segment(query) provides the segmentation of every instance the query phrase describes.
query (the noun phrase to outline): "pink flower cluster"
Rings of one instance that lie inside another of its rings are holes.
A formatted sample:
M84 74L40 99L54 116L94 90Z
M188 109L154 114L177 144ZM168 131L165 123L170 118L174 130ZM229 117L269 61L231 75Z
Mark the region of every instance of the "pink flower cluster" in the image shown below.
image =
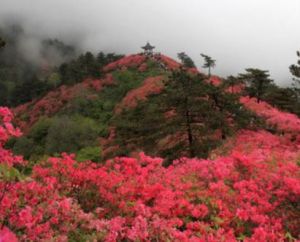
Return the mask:
M174 70L178 69L178 68L182 65L173 59L167 56L161 54L160 56L159 54L159 60L160 60L169 68L167 69Z
M16 115L15 121L25 134L33 124L42 116L51 116L59 111L70 101L76 97L82 95L89 95L90 90L98 92L102 90L104 86L114 85L114 80L112 74L108 74L102 79L93 79L89 78L80 83L78 83L72 86L66 86L64 85L54 90L47 93L43 98L21 105L14 109L14 112Z
M21 157L12 155L11 151L7 150L3 147L4 145L8 140L11 136L17 137L21 136L21 132L18 128L14 128L11 122L13 118L13 114L12 113L8 108L0 107L0 164L5 164L9 166L13 166L15 164L19 164L23 163L23 161Z
M91 241L195 241L199 242L210 241L283 241L289 238L299 239L300 223L299 201L300 197L300 169L298 164L300 155L300 140L291 140L289 136L277 136L264 131L242 131L220 148L212 152L209 160L190 159L184 158L174 161L172 165L166 168L162 166L163 159L148 157L142 153L136 158L123 157L109 160L103 164L96 164L89 161L78 163L72 155L63 154L60 158L50 158L35 165L31 174L21 179L8 182L0 179L0 222L2 226L0 233L0 241L41 241L51 240L56 241L80 240ZM5 132L0 136L4 143L7 139L6 132L15 136L15 129L9 125L12 115L8 109L1 108L0 113L2 122L0 126ZM12 161L11 166L17 165L16 160L22 162L1 146L0 153L0 162Z
M121 103L117 105L115 109L116 113L120 113L124 108L133 108L137 106L139 100L140 101L145 101L149 95L154 94L158 94L162 91L164 87L163 80L163 76L158 76L156 77L150 77L144 80L143 84L139 87L128 92L121 102Z
M109 64L102 69L106 72L109 72L115 70L119 68L121 69L124 68L135 67L139 67L145 62L146 58L146 56L142 55L128 55L130 56L126 56L116 61Z
M256 113L258 115L265 118L268 124L276 126L280 130L289 132L300 133L300 120L296 115L281 111L273 107L267 103L263 101L257 102L257 98L241 97L240 101L245 105L245 107Z

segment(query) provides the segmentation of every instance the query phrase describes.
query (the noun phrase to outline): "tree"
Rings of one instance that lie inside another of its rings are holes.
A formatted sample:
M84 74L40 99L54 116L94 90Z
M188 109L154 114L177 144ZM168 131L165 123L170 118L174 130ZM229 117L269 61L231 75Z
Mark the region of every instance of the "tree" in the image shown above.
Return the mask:
M47 131L47 136L45 142L45 149L47 154L51 154L65 152L75 152L85 147L91 146L95 146L97 144L98 130L97 125L94 120L93 120L79 116L77 117L60 116L54 118L50 126Z
M6 45L6 43L0 36L0 49Z
M293 87L296 93L298 98L298 102L300 102L300 58L297 62L297 64L293 64L289 67L291 74L294 76L293 81L294 79ZM300 57L300 51L297 51L297 55L299 59Z
M0 106L4 106L7 105L7 97L8 91L6 85L0 82Z
M28 102L38 97L44 93L48 88L47 83L44 82L38 79L39 78L35 75L31 76L33 77L24 80L24 82L17 84L12 94L12 103L15 107L16 106L23 103Z
M200 55L204 58L204 65L202 67L204 68L208 68L208 75L210 78L211 74L211 68L214 68L216 66L215 62L216 64L216 60L212 59L210 56L203 54Z
M83 79L88 78L99 78L103 76L102 68L109 63L119 59L123 55L117 55L113 53L105 54L101 52L95 57L91 52L87 52L81 55L76 59L72 60L72 61L61 64L57 71L60 75L61 79L61 84L72 85L79 82L83 81Z
M139 148L152 155L160 155L169 159L177 158L182 154L191 157L199 156L204 157L207 152L207 145L203 145L207 140L206 134L211 131L207 127L210 108L206 98L207 88L209 84L204 81L205 77L201 75L195 76L188 73L183 66L179 70L173 71L170 77L165 83L165 90L160 94L154 95L146 102L140 102L136 108L122 113L115 122L116 126L117 142L122 147L127 147L127 151L135 148ZM177 138L171 141L172 145L168 145L161 147L164 140L175 135Z
M230 93L234 93L234 87L243 83L243 82L240 78L230 75L232 76L228 76L225 80L224 85L229 88L229 90L232 92Z
M174 71L168 82L166 83L165 102L169 110L173 109L177 115L168 122L174 127L176 131L184 132L187 139L187 147L190 157L194 157L199 154L196 147L200 147L200 141L199 137L204 137L209 129L206 128L207 121L212 113L206 111L209 110L209 104L205 98L208 88L208 84L204 80L204 76L193 77L187 73L185 69L183 67L178 71Z
M269 78L269 71L251 68L246 68L246 73L238 75L240 76L238 77L245 81L246 85L246 90L248 93L250 97L256 97L257 99L257 103L261 101L264 95L273 82L273 80Z
M117 139L117 144L121 147L125 147L123 155L127 155L131 150L143 150L149 154L162 156L170 160L180 157L182 155L192 157L206 157L210 150L214 148L221 140L218 135L221 131L221 136L224 140L227 135L232 133L233 129L244 127L248 124L249 116L245 115L245 111L240 103L236 95L225 92L225 87L216 87L205 81L206 77L203 75L196 75L189 74L185 68L181 67L179 70L173 71L169 79L165 81L165 89L162 93L148 97L148 102L140 102L135 109L125 111L118 116L115 123ZM228 120L234 120L230 123Z
M184 66L188 68L195 68L195 66L194 61L184 52L180 52L182 53L178 53L178 57L181 61L181 62L183 65Z

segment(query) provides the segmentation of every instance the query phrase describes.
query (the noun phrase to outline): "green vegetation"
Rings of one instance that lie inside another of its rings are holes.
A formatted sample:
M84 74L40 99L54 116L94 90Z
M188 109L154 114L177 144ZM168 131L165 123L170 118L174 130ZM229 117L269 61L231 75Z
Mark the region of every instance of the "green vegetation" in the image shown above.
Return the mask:
M149 96L147 102L140 102L136 108L124 111L114 119L114 126L117 128L116 133L117 134L116 141L119 147L118 154L111 155L127 155L129 150L143 150L148 154L161 156L171 160L180 156L185 155L191 157L206 157L210 150L216 147L221 139L216 138L216 132L220 131L221 138L225 139L227 135L232 134L234 130L247 126L252 117L251 114L244 110L239 102L237 96L224 91L225 86L216 87L208 83L205 76L201 75L189 75L184 68L173 72L165 83L166 87L161 94ZM229 125L228 120L233 118L235 125ZM173 140L170 145L168 139Z
M269 71L251 68L246 68L246 73L238 75L240 76L238 77L246 83L246 90L250 96L251 97L255 97L257 98L257 102L260 102L263 98L264 95L273 83L273 80L269 78L270 76L268 72Z
M99 129L97 123L92 119L76 115L77 116L57 116L53 118L41 118L31 129L28 135L20 138L13 145L13 149L14 153L23 155L27 159L37 159L45 154L50 155L58 154L64 152L74 153L86 147L92 147L98 145L97 139L99 136Z
M93 146L91 147L87 147L83 148L77 152L76 159L78 161L82 162L88 160L90 160L94 162L98 162L101 161L101 148L97 146Z
M180 52L182 53L178 53L178 57L181 61L184 66L188 68L194 68L195 66L194 61L184 52Z
M211 74L211 69L215 67L216 66L215 62L216 64L216 60L212 59L213 58L209 56L204 54L200 54L201 56L202 58L203 56L204 62L204 63L202 67L206 69L208 69L208 75L210 78Z
M87 52L81 55L76 59L75 59L70 62L64 63L58 68L58 72L60 76L61 80L61 84L70 85L83 81L83 79L88 77L95 78L100 78L103 74L101 70L104 66L113 61L120 59L123 55L116 55L113 53L107 54L107 55L101 52L95 57L91 52Z
M14 107L40 97L49 91L56 88L61 85L72 85L79 82L88 77L95 78L100 78L103 74L102 69L105 65L122 57L123 56L112 53L105 54L101 52L96 55L88 52L78 55L78 50L73 46L56 39L45 39L38 43L35 57L29 57L20 50L19 45L25 34L23 28L19 25L13 25L6 29L0 29L0 34L5 40L0 39L0 106L10 106ZM5 44L6 41L7 45L3 48Z
M4 40L0 37L0 49L4 47L6 44Z

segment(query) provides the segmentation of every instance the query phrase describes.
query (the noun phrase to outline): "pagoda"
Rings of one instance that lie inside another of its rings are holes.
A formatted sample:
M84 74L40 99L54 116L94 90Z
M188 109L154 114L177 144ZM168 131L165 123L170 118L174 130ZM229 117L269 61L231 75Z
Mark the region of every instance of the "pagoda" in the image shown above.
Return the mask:
M150 44L148 41L147 44L145 46L141 47L144 51L145 54L147 55L151 54L149 55L153 54L153 49L155 49L155 47L150 45Z

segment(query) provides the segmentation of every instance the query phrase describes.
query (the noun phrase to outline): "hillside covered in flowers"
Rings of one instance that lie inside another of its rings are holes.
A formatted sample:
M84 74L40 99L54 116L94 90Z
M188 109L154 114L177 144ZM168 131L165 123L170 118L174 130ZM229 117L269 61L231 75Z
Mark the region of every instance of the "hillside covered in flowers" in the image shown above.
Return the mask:
M299 203L300 193L300 170L299 165L300 151L299 120L290 120L298 125L287 128L280 123L276 124L288 133L280 136L263 131L241 131L223 146L213 152L210 159L205 160L182 158L174 161L172 165L166 168L162 166L162 159L147 156L141 152L137 158L122 157L109 160L102 164L97 164L90 161L80 162L76 161L73 155L64 154L60 157L49 158L33 166L31 172L25 171L29 163L5 148L5 144L10 136L19 136L20 132L11 125L13 115L7 108L0 108L2 124L0 129L1 143L0 151L1 167L1 183L0 220L2 224L0 235L1 241L156 241L291 241L299 239L300 223ZM275 112L272 120L281 120Z
M195 101L201 103L214 104L218 114L225 110L221 125L229 129L211 126L212 132L205 133L210 141L222 141L209 150L206 158L194 158L183 152L166 165L165 158L157 153L148 154L147 150L163 149L167 146L177 147L178 142L186 138L183 133L171 130L171 135L157 138L152 144L154 128L166 129L161 125L151 111L163 105L160 98L172 78L170 73L181 68L181 64L164 55L156 55L150 59L142 55L131 55L112 62L103 68L105 75L98 79L87 78L82 82L72 85L63 85L51 91L44 96L10 110L0 107L0 242L26 241L183 241L203 242L236 241L271 242L300 240L300 119L296 115L280 110L265 102L244 94L242 85L217 89L224 80L215 76L203 79L203 86L214 95L217 91L220 99L205 93ZM125 123L127 116L148 121L150 131L142 129L148 142L142 151L136 144L143 141L121 140L118 132L132 128L132 123L119 127L118 119ZM245 126L237 125L238 119L227 110L226 106L252 120ZM162 120L175 120L181 113L172 107L168 112L161 111ZM201 72L193 68L186 68L180 75L190 81ZM201 120L200 126L206 124ZM218 102L207 102L211 99ZM231 101L236 105L232 108Z

